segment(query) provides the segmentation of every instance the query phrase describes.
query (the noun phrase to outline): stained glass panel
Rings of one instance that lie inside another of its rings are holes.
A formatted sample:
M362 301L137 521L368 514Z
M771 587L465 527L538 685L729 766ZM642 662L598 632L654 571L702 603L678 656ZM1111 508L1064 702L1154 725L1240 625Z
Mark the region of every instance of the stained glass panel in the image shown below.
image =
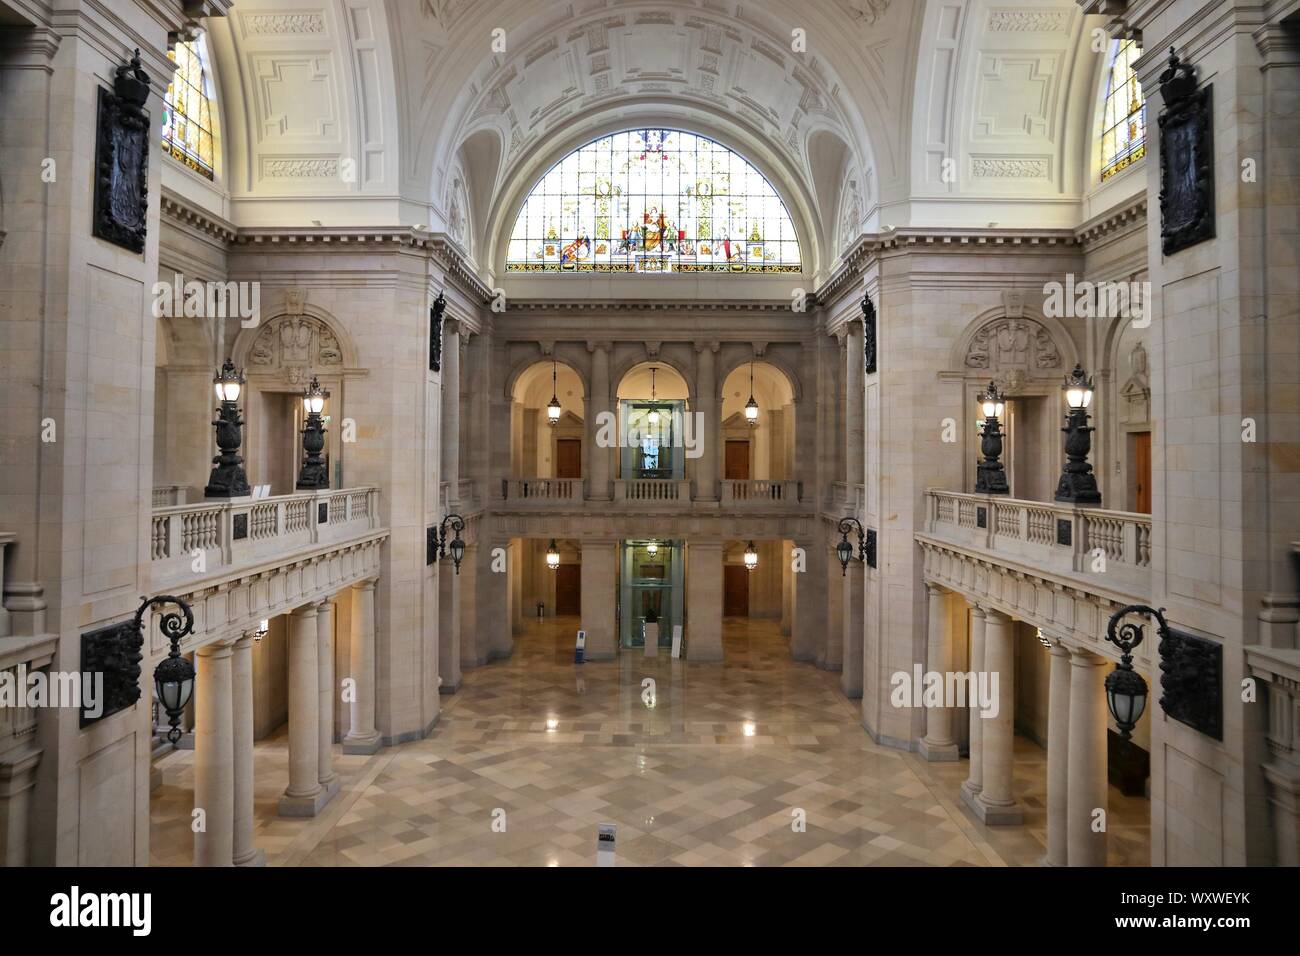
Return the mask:
M164 99L162 139L164 149L179 161L209 179L214 179L215 138L213 134L212 109L214 95L202 37L193 41L177 41L168 55L177 66Z
M1141 49L1134 40L1114 41L1107 83L1101 130L1102 140L1102 181L1130 165L1145 155L1146 104L1132 64L1141 54Z
M517 216L507 251L506 269L512 272L802 272L798 238L785 205L768 180L746 159L708 138L673 129L636 129L605 136L566 155L535 185Z

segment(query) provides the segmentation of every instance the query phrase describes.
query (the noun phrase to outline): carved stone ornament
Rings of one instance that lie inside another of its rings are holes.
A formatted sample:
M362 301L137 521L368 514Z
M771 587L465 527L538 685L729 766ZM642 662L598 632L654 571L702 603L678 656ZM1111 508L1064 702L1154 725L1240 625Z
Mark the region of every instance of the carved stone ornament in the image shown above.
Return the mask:
M1059 350L1049 330L1032 319L1006 317L992 321L980 328L971 340L964 363L967 368L992 371L1008 378L1023 380L1032 375L1054 374L1063 364Z
M343 353L337 337L325 323L313 316L297 314L283 316L262 325L249 351L248 364L256 371L273 372L281 370L291 385L306 380L302 377L306 369L340 368L343 364Z
M866 374L871 374L877 372L877 319L874 305L868 295L864 295L861 307L863 312L864 332L864 365Z
M1215 236L1214 167L1212 125L1212 84L1198 90L1194 66L1181 62L1171 46L1169 65L1159 78L1164 106L1159 117L1161 168L1160 202L1162 250L1165 255L1170 255Z
M103 690L102 713L94 717L89 716L86 710L82 711L80 723L83 727L130 707L141 697L140 681L144 639L143 631L136 621L128 621L81 634L81 670L84 675L103 674Z
M441 370L442 350L443 318L446 305L444 296L441 291L430 309L430 328L429 339L430 343L429 362L429 370L437 372Z
M1216 642L1170 628L1162 638L1159 646L1162 694L1160 704L1166 715L1218 740L1223 740L1222 699L1222 646Z
M99 89L92 232L95 236L137 253L144 251L147 228L147 165L151 129L149 115L144 109L150 91L150 78L141 65L138 48L130 62L117 67L113 90Z

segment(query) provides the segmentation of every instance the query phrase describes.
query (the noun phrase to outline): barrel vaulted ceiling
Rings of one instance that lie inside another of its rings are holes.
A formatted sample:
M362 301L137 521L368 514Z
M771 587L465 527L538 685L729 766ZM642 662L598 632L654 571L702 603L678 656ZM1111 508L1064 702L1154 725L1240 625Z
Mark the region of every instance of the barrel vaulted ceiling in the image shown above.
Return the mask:
M605 132L644 124L689 128L725 143L754 162L778 186L801 233L810 270L823 276L862 231L902 225L1072 225L1078 218L1099 65L1085 35L1093 24L1072 0L389 0L239 0L228 18L209 21L224 123L223 178L234 220L242 225L323 223L327 225L420 225L452 234L485 274L493 273L516 210L532 184L567 151Z

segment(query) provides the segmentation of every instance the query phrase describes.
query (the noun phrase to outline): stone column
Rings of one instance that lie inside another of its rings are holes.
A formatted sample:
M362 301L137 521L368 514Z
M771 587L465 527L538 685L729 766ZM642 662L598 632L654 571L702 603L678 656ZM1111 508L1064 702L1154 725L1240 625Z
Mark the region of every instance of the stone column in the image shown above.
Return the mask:
M1104 686L1107 661L1086 649L1071 649L1068 748L1067 845L1068 861L1071 866L1105 866L1107 859L1107 835L1105 830L1094 832L1094 812L1098 809L1108 812L1107 708Z
M195 733L194 788L195 808L203 811L204 829L194 834L194 865L199 866L233 866L234 826L234 762L232 648L228 641L203 645L195 654L197 669L195 684L196 721Z
M459 500L460 454L460 365L461 357L459 321L444 318L441 369L442 397L440 439L442 459L442 469L441 480L448 484L449 501L454 502Z
M969 771L967 780L962 785L961 794L964 801L973 808L983 785L983 775L982 720L979 707L977 702L969 708ZM970 671L979 677L984 668L984 656L986 621L986 611L981 607L975 604L971 608Z
M841 613L842 655L841 688L849 699L861 699L863 695L864 615L865 563L852 560L847 571L843 570L838 583L832 577L829 585L830 589L839 591L839 599L843 606ZM832 575L834 568L839 567L838 555L832 547L827 553L828 573Z
M590 469L587 494L590 499L603 501L611 498L611 457L614 449L601 447L596 440L601 430L599 418L601 412L615 413L610 393L609 366L611 344L604 342L588 342L587 347L592 355L591 394L588 399L590 412L587 422L586 436ZM616 427L612 440L617 441Z
M265 864L265 853L254 846L254 722L252 649L254 641L253 633L246 633L234 643L231 660L232 684L233 764L233 863L237 866L260 866Z
M439 673L441 679L440 692L444 694L454 694L462 683L460 617L460 577L455 572L450 555L438 562L439 594L439 622L438 639Z
M480 554L482 549L476 540L467 541L457 586L459 601L460 662L462 669L482 666L488 659L488 642L479 629L478 609L481 596L478 580L480 573Z
M722 546L721 541L690 541L687 546L686 604L687 626L686 631L687 643L685 658L693 662L715 662L723 660L722 634L723 577Z
M849 580L842 575L835 578L833 570L839 566L832 546L826 548L829 565L832 569L832 578L828 584L826 606L828 640L833 646L828 657L828 664L833 664L829 669L839 668L841 672L841 685L845 694L852 698L851 673L846 658L852 653L852 649L846 646L848 642L846 612L849 606Z
M0 866L11 867L26 866L29 861L29 843L28 824L31 793L35 785L36 769L42 755L42 750L25 749L0 755Z
M845 407L845 480L851 486L863 484L865 471L864 438L865 384L864 327L860 317L847 322L846 348Z
M340 783L332 764L334 729L334 708L337 697L334 679L334 601L327 599L319 604L317 613L318 659L319 732L318 737L318 781L327 793L327 800L339 791Z
M783 540L779 543L782 563L782 610L780 628L780 633L788 638L791 634L794 615L793 599L794 593L794 586L792 565L792 552L788 541Z
M948 592L929 582L925 585L928 597L927 652L927 671L940 675L944 687L947 687L947 675L952 669L952 641L948 603ZM949 702L940 700L939 706L927 707L927 732L918 745L921 755L930 761L956 761L959 756L953 732L953 711Z
M804 572L794 574L794 617L792 629L791 653L794 660L803 661L825 660L826 630L826 592L829 570L825 549L811 542L803 543L796 541L795 547L805 547L806 567Z
M716 360L719 342L696 342L695 347L698 357L696 384L696 396L691 411L700 413L694 419L701 427L693 427L692 437L700 443L699 449L703 454L694 461L694 499L705 501L718 501L718 463L721 427L720 404L717 397Z
M581 541L581 627L586 633L585 660L607 660L616 657L618 638L616 610L618 554L616 541L600 539Z
M375 694L375 598L376 580L372 578L353 585L352 606L352 632L350 644L350 668L355 684L350 705L351 728L343 741L343 753L348 754L374 754L381 746L381 737L375 726L376 703ZM314 738L313 752L318 752L318 741Z
M279 815L292 817L315 816L328 798L319 781L319 679L317 622L318 604L308 604L294 609L290 617L288 665L289 784L279 803Z
M982 718L981 740L983 751L983 787L975 802L976 815L987 825L1020 824L1023 820L1022 810L1013 798L1014 700L1014 660L1013 623L1007 615L992 609L986 609L984 669L988 676L990 690L996 678L996 714Z
M1069 649L1055 641L1051 647L1047 756L1047 850L1046 863L1051 866L1066 866L1068 861L1067 846L1067 808L1071 667Z

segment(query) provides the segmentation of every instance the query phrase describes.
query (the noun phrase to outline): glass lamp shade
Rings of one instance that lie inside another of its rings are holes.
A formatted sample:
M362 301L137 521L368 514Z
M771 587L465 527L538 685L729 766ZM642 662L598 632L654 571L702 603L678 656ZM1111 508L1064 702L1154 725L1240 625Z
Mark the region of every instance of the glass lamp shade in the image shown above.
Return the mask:
M747 570L751 571L757 568L758 564L758 554L752 541L747 546L744 555L744 564Z
M232 402L236 401L241 393L244 377L235 367L230 359L227 359L213 379L214 386L218 400Z
M557 425L561 417L562 411L562 407L557 397L553 396L547 407L547 416L548 424L553 426Z
M195 675L194 667L191 662L179 656L165 658L157 667L154 674L155 686L159 700L167 714L179 714L188 704L193 694Z
M995 383L990 382L986 390L977 397L977 401L985 419L993 417L1001 418L1004 410L1004 405L1002 397L999 393Z
M1121 732L1121 736L1127 739L1145 711L1148 689L1144 679L1134 671L1121 665L1109 674L1105 681L1105 688L1109 710Z
M553 538L546 552L546 561L547 565L550 570L556 570L560 563L560 557L556 543Z
M647 544L646 549L647 553L652 556L657 554L658 547L657 542L652 540Z
M1063 387L1068 407L1074 410L1089 408L1093 395L1092 381L1087 375L1082 366L1077 364L1071 374L1066 379Z
M759 407L752 394L744 407L744 415L749 425L756 425L759 415Z
M454 564L458 567L463 558L466 546L464 541L458 536L450 543L450 548Z
M842 569L846 571L849 563L852 559L852 546L849 542L846 535L839 543L836 548L837 555L842 566Z
M660 419L660 414L657 407L650 410L648 417L648 421L651 426L658 426Z

